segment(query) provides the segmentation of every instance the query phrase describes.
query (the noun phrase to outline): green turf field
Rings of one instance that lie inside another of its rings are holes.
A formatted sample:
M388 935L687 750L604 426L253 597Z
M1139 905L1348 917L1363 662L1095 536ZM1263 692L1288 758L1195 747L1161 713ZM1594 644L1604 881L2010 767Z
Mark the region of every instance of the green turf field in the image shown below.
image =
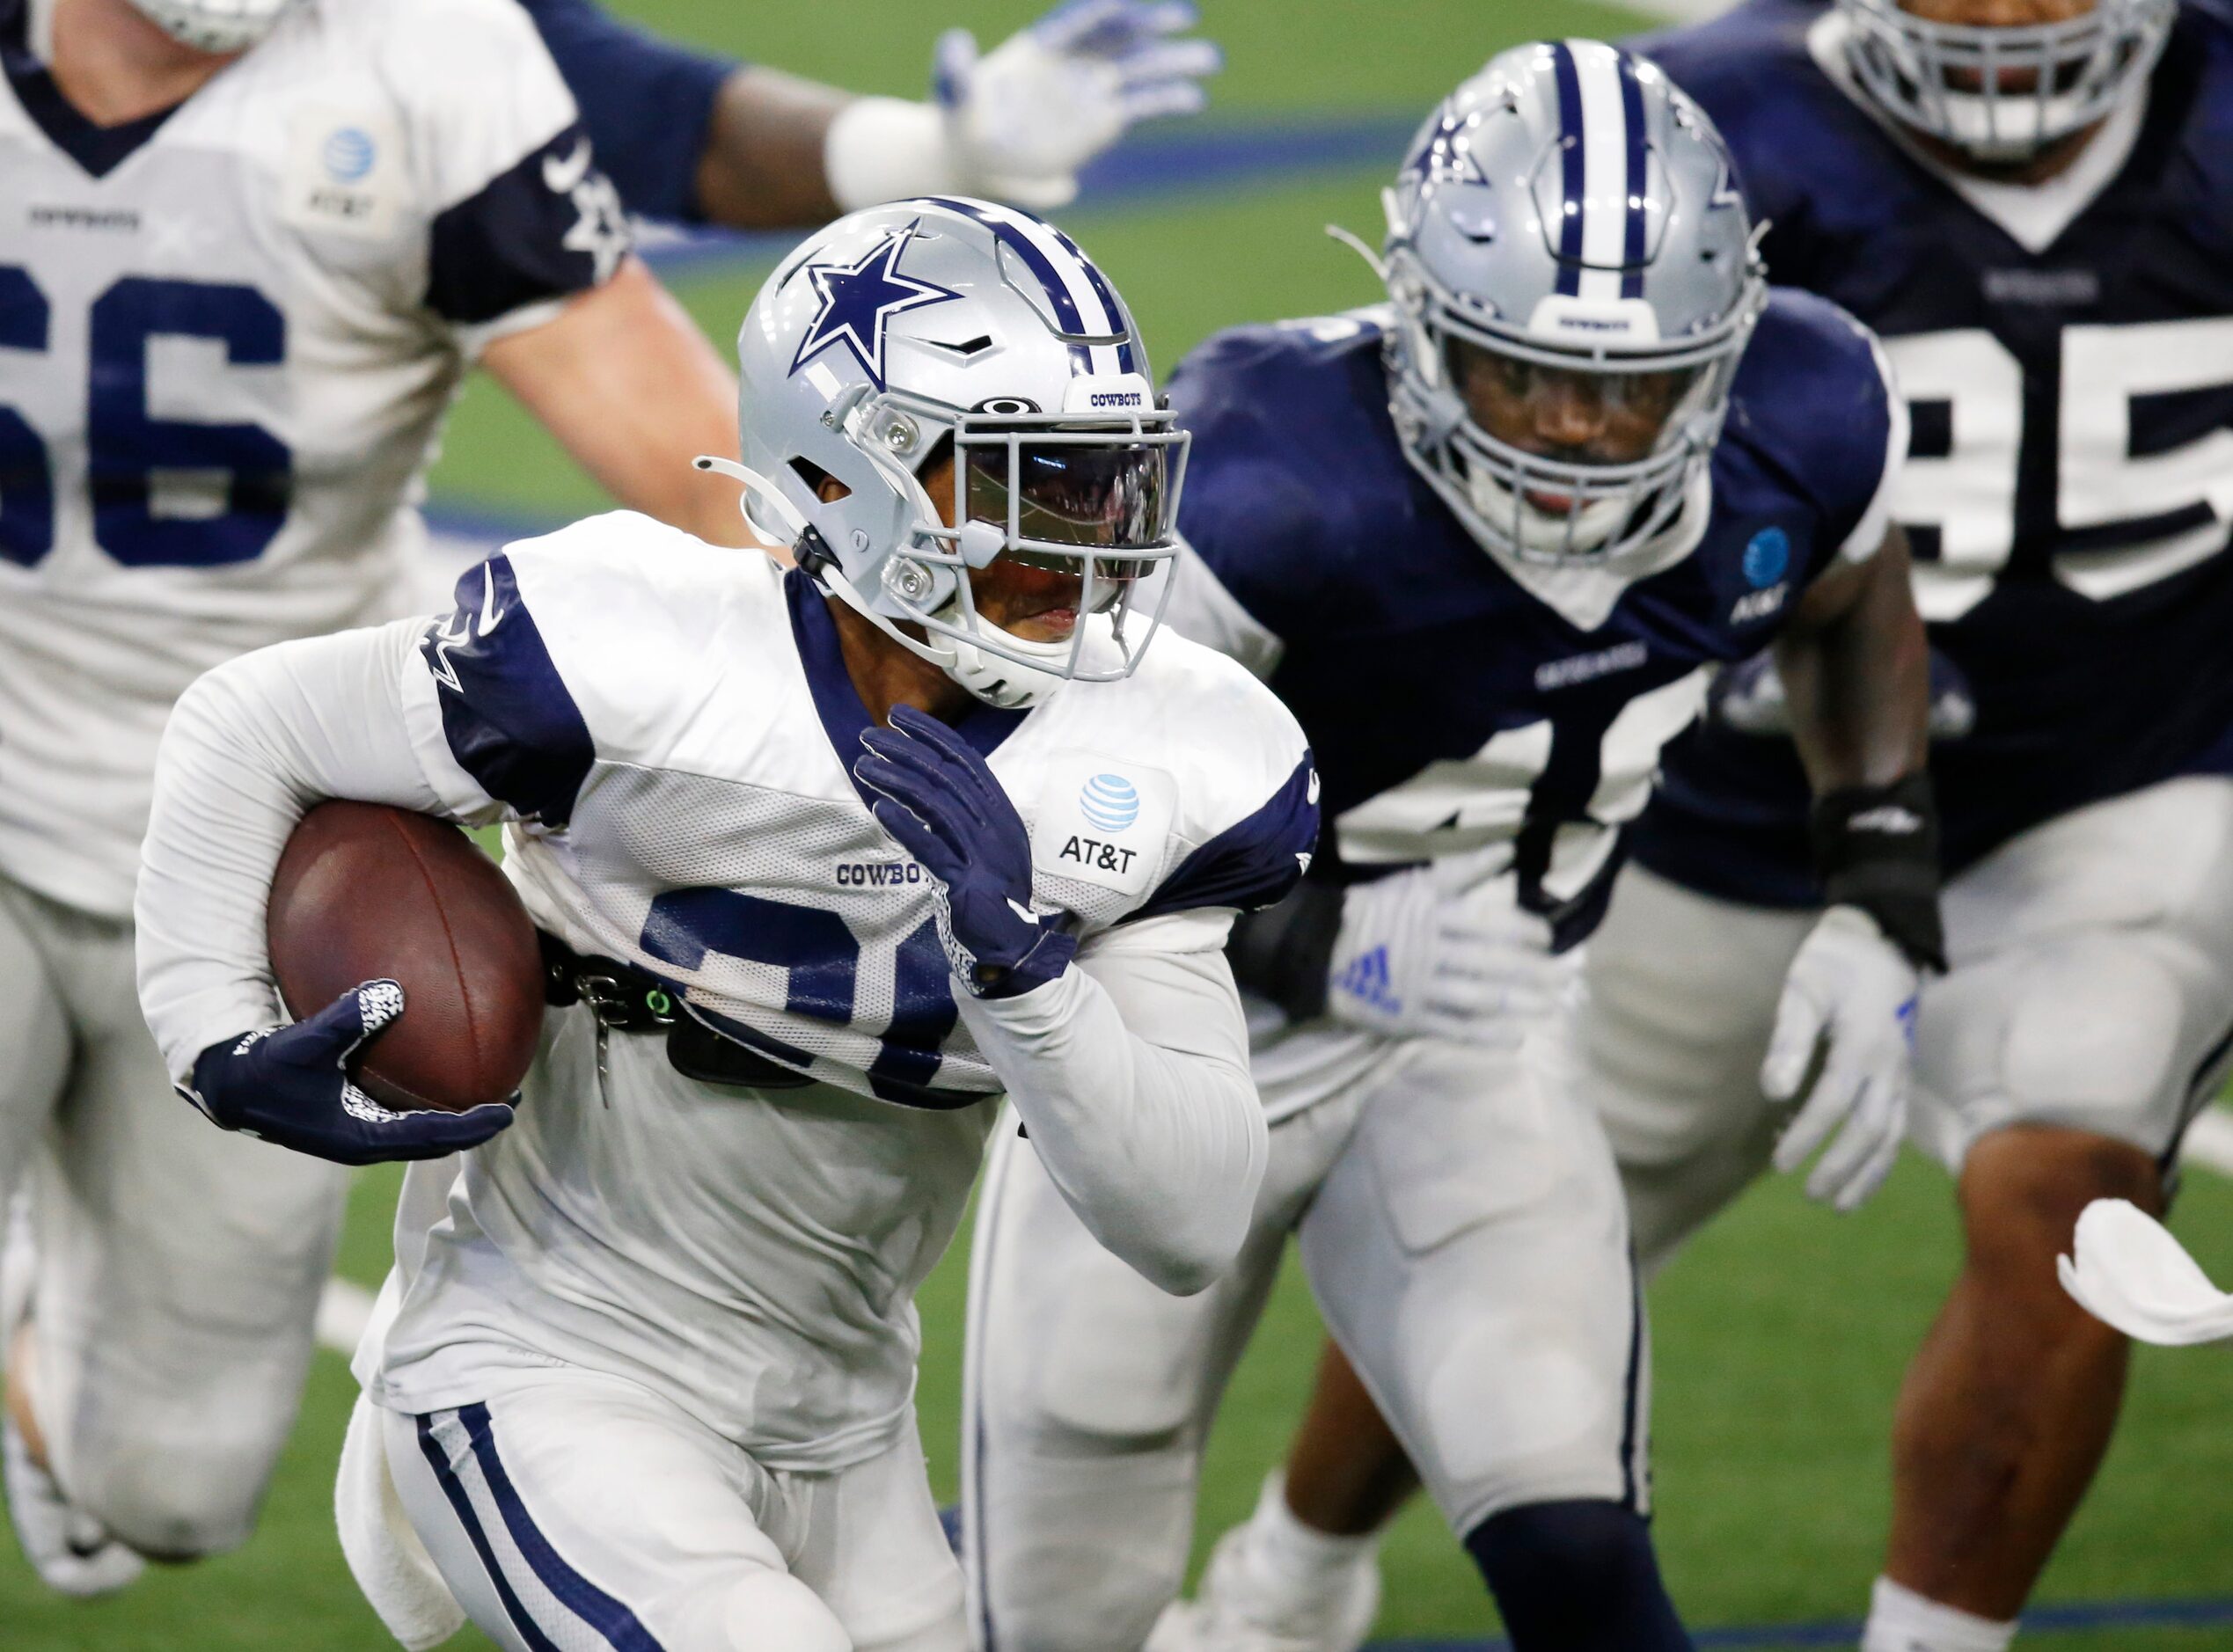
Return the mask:
M1867 1212L1841 1220L1806 1205L1786 1186L1762 1187L1696 1245L1655 1289L1658 1531L1677 1601L1700 1628L1856 1617L1876 1566L1887 1501L1886 1436L1898 1375L1953 1268L1953 1224L1945 1178L1912 1159ZM255 1541L244 1553L187 1570L156 1573L121 1599L80 1606L42 1593L10 1544L0 1543L0 1652L371 1652L390 1643L345 1575L330 1518L331 1467L353 1387L340 1357L321 1353L296 1437ZM1125 291L1163 368L1212 328L1246 318L1320 313L1373 299L1364 266L1319 232L1329 220L1376 235L1378 164L1248 191L1182 192L1116 211L1085 203L1063 219ZM2041 1592L2049 1602L2233 1597L2233 1362L2220 1350L2140 1356L2125 1423L2107 1470ZM1232 64L1217 91L1220 121L1424 109L1493 48L1534 33L1619 33L1636 19L1611 7L1547 0L1495 6L1480 0L1205 0ZM987 43L1039 10L1038 0L837 0L836 4L740 6L720 0L635 0L626 8L693 40L871 90L916 92L940 18L966 19ZM1292 1268L1235 1384L1212 1451L1197 1546L1245 1514L1295 1414L1316 1356L1316 1321ZM596 508L598 496L497 393L477 384L461 400L436 479L436 500L543 519ZM1494 1623L1469 1566L1431 1515L1415 1508L1388 1544L1383 1636L1481 1638ZM957 1246L925 1292L924 1435L942 1498L955 1493L963 1261ZM2233 1260L2233 1184L2197 1171L2175 1224L2201 1256ZM342 1271L369 1285L384 1271L392 1174L370 1173L359 1184ZM2040 1644L2077 1652L2157 1652L2233 1646L2233 1628L2059 1633ZM731 337L758 275L742 267L692 275L678 290L711 334Z

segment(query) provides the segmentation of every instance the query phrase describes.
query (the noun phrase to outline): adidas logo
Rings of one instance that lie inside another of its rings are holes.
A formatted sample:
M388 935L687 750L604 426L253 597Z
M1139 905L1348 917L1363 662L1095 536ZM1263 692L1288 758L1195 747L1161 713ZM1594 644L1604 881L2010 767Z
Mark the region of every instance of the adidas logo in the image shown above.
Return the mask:
M1380 946L1353 959L1336 979L1336 985L1339 990L1388 1014L1400 1013L1402 1001L1393 993L1387 947Z

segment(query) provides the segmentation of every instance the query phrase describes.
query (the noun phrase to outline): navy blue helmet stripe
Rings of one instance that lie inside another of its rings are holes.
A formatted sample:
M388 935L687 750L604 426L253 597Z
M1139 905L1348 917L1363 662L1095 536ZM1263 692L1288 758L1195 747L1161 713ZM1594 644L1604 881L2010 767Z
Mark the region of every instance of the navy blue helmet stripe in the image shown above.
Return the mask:
M1014 225L991 215L971 202L954 198L930 196L922 199L963 214L990 230L999 243L1013 251L1042 285L1063 332L1083 335L1098 330L1087 326L1068 287L1044 252L1030 238ZM1087 346L1074 344L1070 347L1073 370L1091 371L1090 352Z
M1618 69L1627 140L1626 192L1626 229L1622 258L1623 272L1622 296L1624 299L1643 297L1647 225L1644 202L1648 186L1648 151L1643 100L1634 58L1624 52L1619 55Z
M1563 173L1557 292L1568 296L1579 295L1585 194L1584 126L1578 73L1570 50L1563 41L1550 42L1559 103L1559 125Z
M1060 245L1077 258L1109 320L1111 333L1119 333L1121 341L1116 346L1120 371L1137 371L1132 347L1124 312L1105 277L1096 266L1065 232L1054 228L1052 232Z

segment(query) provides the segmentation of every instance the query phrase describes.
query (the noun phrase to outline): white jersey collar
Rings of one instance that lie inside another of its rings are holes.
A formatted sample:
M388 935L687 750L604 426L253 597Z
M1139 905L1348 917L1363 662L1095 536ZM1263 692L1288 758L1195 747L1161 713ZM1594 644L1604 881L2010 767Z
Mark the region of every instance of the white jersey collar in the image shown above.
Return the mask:
M2138 96L2125 99L2106 119L2072 164L2050 180L2030 186L1988 181L1948 166L1928 153L1856 84L1846 57L1850 25L1840 12L1826 11L1807 32L1807 45L1814 61L1833 84L1883 129L1902 150L2032 254L2044 253L2117 177L2131 156L2145 121L2149 89L2144 83Z

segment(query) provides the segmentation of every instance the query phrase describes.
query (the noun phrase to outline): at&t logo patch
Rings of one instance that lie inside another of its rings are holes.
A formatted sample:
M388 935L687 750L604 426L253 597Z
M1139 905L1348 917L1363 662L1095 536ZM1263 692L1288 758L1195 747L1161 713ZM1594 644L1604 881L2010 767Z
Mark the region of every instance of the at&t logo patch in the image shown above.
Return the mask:
M373 169L379 150L374 139L360 127L348 126L334 129L321 146L320 156L328 176L336 183L353 184L362 180Z
M1120 832L1131 827L1139 816L1140 805L1138 789L1128 780L1116 774L1102 772L1089 778L1080 794L1080 809L1087 823L1105 832Z

